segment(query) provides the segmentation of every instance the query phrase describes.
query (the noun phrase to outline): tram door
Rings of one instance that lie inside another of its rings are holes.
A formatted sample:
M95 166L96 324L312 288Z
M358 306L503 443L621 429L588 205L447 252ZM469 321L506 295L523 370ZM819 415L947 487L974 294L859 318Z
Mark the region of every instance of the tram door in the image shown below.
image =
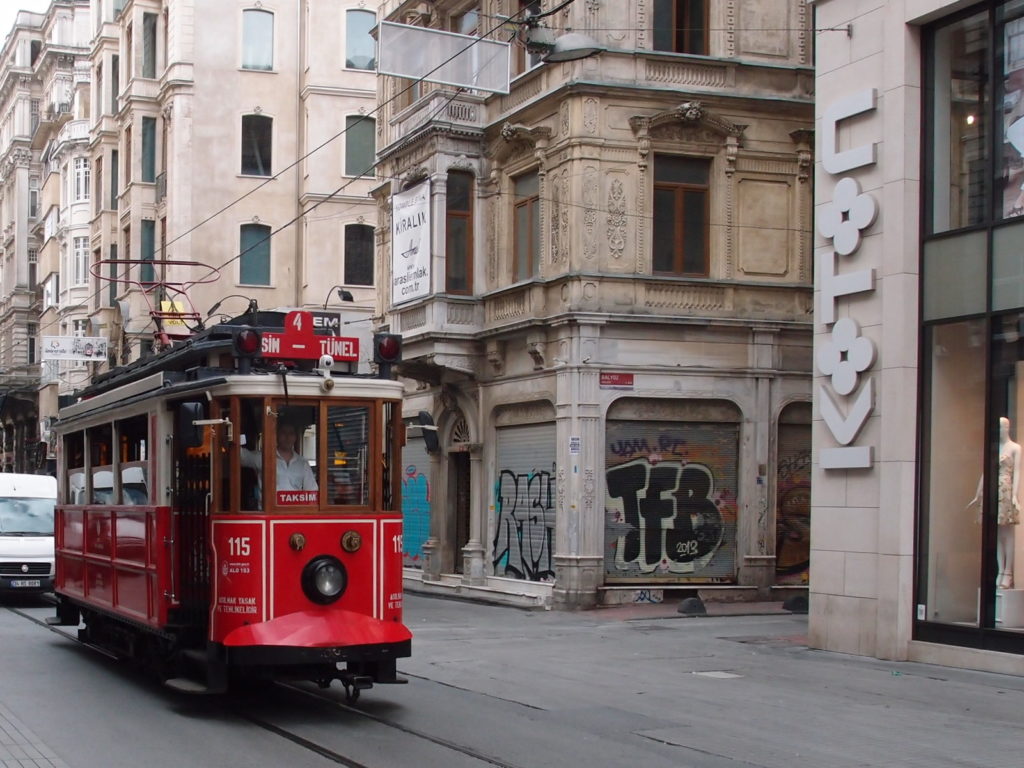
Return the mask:
M182 620L194 625L203 625L207 621L209 605L209 581L208 542L212 465L215 443L214 427L207 425L194 425L193 421L207 419L207 403L188 401L175 404L174 475L174 506L178 560L177 564L179 599L183 613Z

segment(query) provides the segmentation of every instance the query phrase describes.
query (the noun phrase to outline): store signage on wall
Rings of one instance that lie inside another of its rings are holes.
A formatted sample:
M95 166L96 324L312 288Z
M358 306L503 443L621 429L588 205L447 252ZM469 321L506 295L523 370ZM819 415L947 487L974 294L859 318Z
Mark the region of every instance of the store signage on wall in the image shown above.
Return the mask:
M392 196L392 303L397 304L430 295L430 284L431 229L430 224L430 181L425 181L415 187Z
M630 373L602 372L600 374L599 385L601 389L615 389L632 390L634 387L634 374Z
M102 361L106 361L108 341L105 337L77 337L43 336L42 341L42 360Z
M869 468L873 465L872 447L854 443L874 409L873 380L866 374L875 361L876 349L873 340L861 334L859 323L847 316L837 319L837 306L843 298L874 291L875 269L867 268L852 271L841 268L846 260L857 252L861 244L861 232L873 225L878 211L877 201L869 194L862 193L857 180L844 174L876 163L876 147L874 143L861 144L843 151L839 150L838 128L843 120L876 110L876 89L866 89L833 102L824 110L821 150L823 168L830 175L840 177L833 187L831 202L820 207L817 218L817 231L830 242L830 248L816 257L816 273L819 302L817 320L832 329L829 339L819 343L815 356L818 369L827 379L818 388L820 413L829 431L840 447L821 448L818 459L823 470Z

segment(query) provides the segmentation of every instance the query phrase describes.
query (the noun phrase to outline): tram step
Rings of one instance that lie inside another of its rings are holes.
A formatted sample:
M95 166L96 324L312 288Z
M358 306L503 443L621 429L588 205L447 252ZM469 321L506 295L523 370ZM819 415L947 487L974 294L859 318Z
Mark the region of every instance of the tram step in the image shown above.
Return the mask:
M164 684L168 687L179 692L193 694L202 694L211 692L205 683L188 678L171 678L166 680Z

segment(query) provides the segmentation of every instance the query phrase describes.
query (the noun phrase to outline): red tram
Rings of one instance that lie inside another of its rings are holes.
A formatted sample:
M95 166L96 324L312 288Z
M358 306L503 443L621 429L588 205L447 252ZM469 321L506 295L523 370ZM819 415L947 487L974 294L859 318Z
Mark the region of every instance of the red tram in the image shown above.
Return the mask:
M199 692L224 691L233 679L309 679L325 686L338 679L351 698L375 683L397 683L396 660L411 653L411 633L402 622L402 525L400 509L401 386L389 373L402 352L399 336L374 337L378 377L355 375L359 340L315 334L309 314L253 311L206 329L158 354L105 374L61 410L57 421L60 495L55 524L57 614L50 623L83 626L80 638L152 668L173 688Z

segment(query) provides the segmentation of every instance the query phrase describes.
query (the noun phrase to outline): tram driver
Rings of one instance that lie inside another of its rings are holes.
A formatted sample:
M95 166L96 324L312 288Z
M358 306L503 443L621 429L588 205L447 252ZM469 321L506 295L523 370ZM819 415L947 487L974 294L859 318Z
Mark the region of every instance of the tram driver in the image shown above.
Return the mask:
M294 422L280 418L277 423L275 446L276 460L276 482L277 490L284 491L318 490L317 481L308 461L299 451L297 444L299 432L298 426ZM262 488L262 459L259 451L242 448L240 458L242 466L256 471L259 487Z

